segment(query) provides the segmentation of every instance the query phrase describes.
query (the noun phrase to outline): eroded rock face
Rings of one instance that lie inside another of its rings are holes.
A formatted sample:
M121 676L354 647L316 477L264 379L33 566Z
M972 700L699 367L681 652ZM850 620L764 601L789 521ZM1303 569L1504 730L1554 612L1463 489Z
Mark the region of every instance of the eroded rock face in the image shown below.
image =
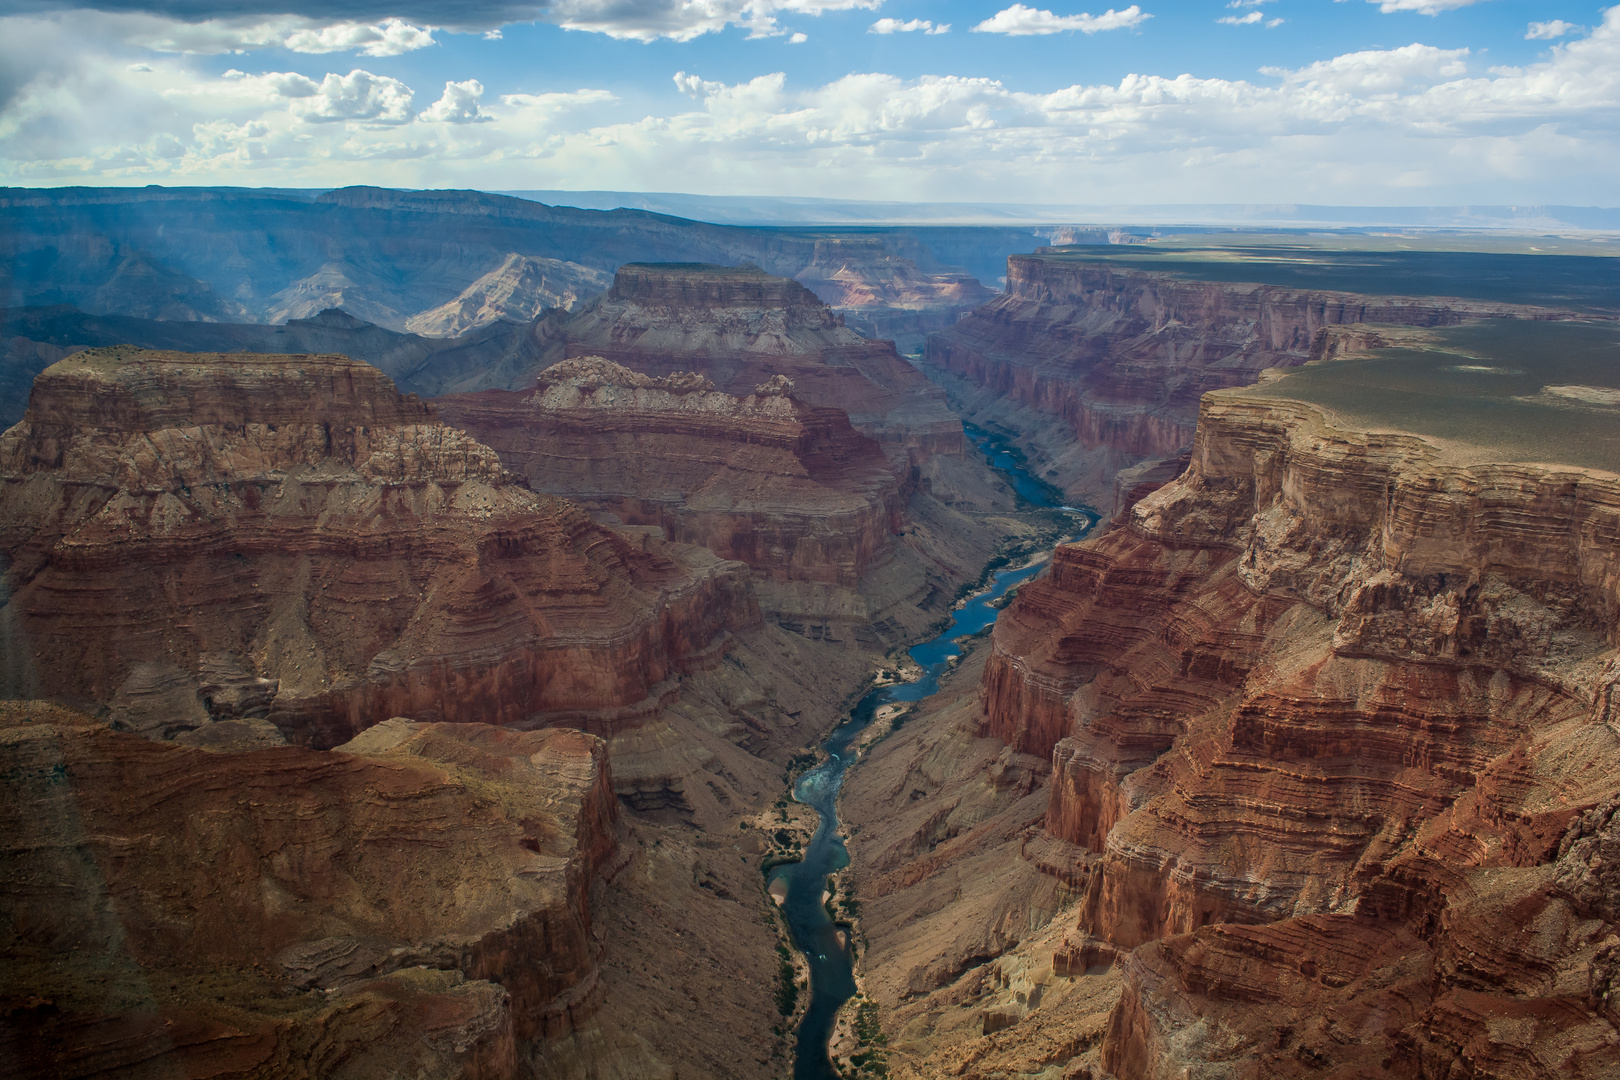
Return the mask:
M165 1076L511 1076L529 1043L566 1034L591 1015L598 997L591 889L615 853L615 801L602 740L571 730L516 732L487 725L385 721L333 753L290 746L227 754L140 739L61 708L32 702L0 702L5 852L0 871L6 1022L2 1046L12 1075L66 1077L134 1069Z
M655 379L598 357L563 361L542 372L534 392L491 391L439 400L442 415L496 450L505 464L539 489L563 496L634 525L657 525L673 540L701 545L773 579L854 587L879 559L888 557L907 495L876 442L855 432L842 410L807 405L784 375L775 375L742 397L721 392L704 376L686 371Z
M925 273L912 260L890 253L877 238L828 238L815 241L811 263L793 276L824 302L841 312L849 326L866 337L892 340L905 351L921 347L928 334L952 326L962 314L993 299L996 293L965 273Z
M611 735L615 714L660 694L666 679L711 662L728 629L757 619L741 568L709 553L600 529L578 507L513 483L494 451L435 419L427 405L399 394L376 369L336 356L188 355L113 349L86 352L54 365L37 380L26 418L0 438L0 537L10 598L0 617L6 644L3 678L6 694L95 702L132 728L159 723L180 731L217 719L268 720L292 740L330 746L391 715L529 726L566 721Z
M1553 312L1517 306L1431 298L1381 297L1264 285L1184 280L1164 274L1036 254L1009 257L1007 291L929 339L925 361L957 380L972 404L989 412L1017 406L1061 420L1062 438L1039 430L1048 424L1027 422L1013 426L1035 433L1030 444L1057 470L1052 476L1073 495L1105 506L1119 469L1176 455L1193 441L1201 395L1210 390L1250 385L1264 368L1297 366L1334 343L1319 333L1329 327L1370 323L1436 327L1489 317L1548 317Z
M1291 1075L1336 1068L1406 1075L1609 1075L1620 1066L1606 956L1617 936L1606 855L1620 750L1611 715L1620 560L1620 477L1570 467L1457 464L1418 438L1343 431L1309 405L1226 392L1206 397L1187 473L1136 504L1123 528L1058 553L1052 573L1026 587L998 623L984 678L985 729L1019 751L1053 758L1047 831L1073 851L1065 877L1085 883L1077 929L1117 949L1134 949L1101 1060L1117 1076L1175 1076L1204 1065L1234 1076Z
M608 273L565 260L535 258L514 253L506 256L500 264L471 283L456 298L440 306L415 314L404 321L405 330L431 337L454 337L498 321L528 322L549 308L575 309L583 298L603 291L612 281Z
M570 316L553 316L534 325L530 365L506 375L508 388L527 388L540 370L564 359L596 354L649 376L665 377L677 371L695 371L709 378L718 390L740 397L777 374L793 381L796 396L809 405L843 410L857 429L902 457L960 453L964 448L960 423L944 404L943 395L898 356L891 343L867 340L843 325L843 320L801 284L750 267L732 268L695 264L628 264L620 268L611 289ZM487 382L466 389L483 389Z

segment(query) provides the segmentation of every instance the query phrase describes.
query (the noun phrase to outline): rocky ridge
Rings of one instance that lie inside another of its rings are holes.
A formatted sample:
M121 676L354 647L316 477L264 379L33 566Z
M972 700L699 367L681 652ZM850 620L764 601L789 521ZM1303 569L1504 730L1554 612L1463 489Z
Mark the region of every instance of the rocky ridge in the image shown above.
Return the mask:
M349 1076L501 1077L514 1075L529 1045L574 1031L600 1005L599 942L593 935L593 899L616 856L615 801L602 740L571 730L516 732L487 725L385 721L330 754L292 746L228 754L142 739L42 702L0 702L0 754L9 780L0 891L7 961L0 985L7 1016L0 1053L20 1075L86 1076L115 1071L198 1077Z
M862 890L881 911L923 903L945 923L999 928L975 948L951 948L875 996L889 1011L895 1075L972 1074L1066 1062L1074 1076L1179 1077L1189 1067L1231 1076L1488 1074L1601 1077L1620 1067L1607 958L1619 936L1602 856L1620 771L1620 742L1610 727L1620 555L1620 478L1576 467L1466 464L1414 436L1348 430L1313 406L1229 390L1206 396L1186 474L1138 502L1112 532L1058 552L1051 573L1026 586L997 623L980 690L901 734L883 771L852 773L847 799L909 809L854 846ZM902 920L873 935L877 954L930 949L919 923ZM1002 884L966 886L973 859L995 866ZM985 749L942 754L928 746L987 737ZM1121 997L1104 1024L1109 979ZM995 765L956 770L976 754Z
M102 703L127 727L171 734L222 719L265 720L294 741L330 746L391 715L532 725L568 719L612 735L612 710L636 706L681 672L711 665L730 628L758 619L739 567L707 553L602 529L577 507L514 483L493 451L434 418L428 405L400 394L373 368L336 356L179 355L114 349L85 352L55 364L37 379L27 417L0 439L0 542L7 569L5 692Z
M529 322L550 308L573 310L585 299L605 290L611 282L609 274L576 263L553 259L538 259L511 253L499 265L473 282L455 298L436 308L414 314L404 321L404 330L432 337L454 337L498 321Z
M1374 324L1426 327L1497 318L1569 318L1574 313L1545 308L1438 297L1377 296L1274 285L1189 280L1166 273L1091 262L1059 249L1039 249L1035 254L1009 257L1007 291L952 326L930 336L924 362L963 403L972 419L1031 433L1024 441L1051 479L1076 499L1107 506L1119 470L1175 456L1192 443L1201 395L1209 391L1253 384L1265 368L1297 366L1320 354L1325 328Z

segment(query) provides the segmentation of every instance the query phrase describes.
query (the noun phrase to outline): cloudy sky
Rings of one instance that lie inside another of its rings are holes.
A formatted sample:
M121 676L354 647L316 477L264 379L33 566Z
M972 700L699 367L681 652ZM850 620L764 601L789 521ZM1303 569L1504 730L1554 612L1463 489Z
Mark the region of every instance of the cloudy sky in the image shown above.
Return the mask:
M1620 205L1620 7L1573 0L1142 0L1138 3L869 0L103 0L92 10L46 0L0 1L0 184L189 184L597 189L916 200L983 200L1064 203L1309 202L1382 205L1485 203Z

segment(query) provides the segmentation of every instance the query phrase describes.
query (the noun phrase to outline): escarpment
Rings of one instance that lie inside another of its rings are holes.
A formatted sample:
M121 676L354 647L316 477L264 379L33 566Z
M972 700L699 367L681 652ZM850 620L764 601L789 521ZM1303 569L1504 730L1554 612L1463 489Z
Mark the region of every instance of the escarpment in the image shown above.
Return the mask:
M891 343L864 339L802 284L749 267L733 268L687 263L631 264L620 266L611 289L571 313L554 313L534 323L527 348L502 365L443 375L445 390L528 389L542 370L562 360L596 355L656 379L687 370L707 377L719 391L741 397L777 375L792 380L796 396L809 405L843 410L858 431L875 439L907 468L934 455L960 454L964 449L960 423L945 405L943 395L896 353Z
M502 1077L516 1075L527 1046L566 1035L592 1016L601 1000L593 890L615 858L617 808L602 740L570 730L517 732L486 725L383 722L333 753L288 746L227 754L137 738L68 710L36 702L0 702L0 758L6 779L0 897L6 963L0 977L7 1019L0 1041L11 1075L69 1077L122 1072L184 1077L355 1076Z
M1488 318L1558 318L1571 313L1521 305L1431 297L1380 296L1289 286L1192 279L1163 272L1115 266L1054 248L1009 258L1007 291L929 339L924 362L938 370L977 417L1026 432L1025 441L1055 481L1072 495L1105 506L1119 469L1175 455L1193 442L1200 397L1207 391L1253 384L1262 369L1301 365L1323 346L1324 328L1368 324L1432 327Z
M564 361L543 371L533 392L494 391L439 400L441 414L497 451L505 464L535 487L614 515L630 525L658 525L670 539L709 547L723 558L741 561L768 578L854 587L879 560L889 557L910 490L903 489L876 442L855 432L842 410L812 406L797 398L793 382L777 375L743 396L721 393L706 376L686 372L655 379L599 357Z
M389 716L534 726L567 721L611 736L619 713L658 695L673 676L711 666L730 629L758 621L742 569L705 551L600 528L577 506L514 483L494 451L435 419L427 405L399 394L376 369L336 356L189 355L114 349L85 352L60 362L38 377L25 420L0 437L0 543L9 594L2 612L5 694L95 703L126 728L171 736L221 720L268 723L292 741L328 747Z
M1187 472L1134 506L1124 527L1058 553L1051 574L1027 586L998 623L983 682L983 730L1019 752L1051 758L1052 778L1044 831L1062 854L1044 859L1079 891L1072 923L1082 942L1125 953L1123 994L1101 1046L1101 1066L1119 1076L1158 1077L1219 1060L1236 1076L1296 1075L1331 1067L1424 1077L1466 1068L1498 1075L1610 1076L1620 1065L1603 959L1620 931L1598 884L1609 803L1620 784L1620 741L1610 724L1620 560L1620 477L1559 465L1463 464L1418 437L1344 430L1304 403L1225 392L1206 396Z

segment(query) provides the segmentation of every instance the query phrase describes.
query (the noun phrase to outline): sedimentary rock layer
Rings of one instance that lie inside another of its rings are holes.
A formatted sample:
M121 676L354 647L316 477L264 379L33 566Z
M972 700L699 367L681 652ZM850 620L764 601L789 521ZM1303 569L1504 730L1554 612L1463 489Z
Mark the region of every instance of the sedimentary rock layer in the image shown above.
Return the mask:
M602 529L576 506L513 483L493 451L434 419L428 405L398 394L376 369L336 356L185 355L113 349L83 353L55 365L38 378L26 419L0 438L0 539L10 596L0 618L6 643L3 678L7 694L96 702L129 728L171 735L214 719L267 718L293 740L330 746L391 715L529 726L566 720L612 734L613 713L662 693L665 680L712 661L729 628L757 620L742 567L702 551Z
M960 423L944 404L943 395L898 356L891 343L864 339L802 285L755 269L672 263L626 265L618 271L612 288L571 315L558 313L536 322L528 349L499 368L472 371L450 388L468 390L491 388L528 389L540 371L563 359L597 354L642 374L662 378L678 371L694 371L709 378L718 390L740 397L779 374L793 381L796 395L809 405L844 410L854 426L903 460L963 451Z
M1085 884L1077 928L1119 950L1135 948L1102 1059L1119 1076L1175 1076L1191 1062L1238 1061L1234 1075L1285 1075L1331 1066L1380 1067L1406 1077L1499 1067L1504 1075L1606 1076L1620 1065L1595 959L1617 931L1605 887L1558 884L1600 880L1607 812L1587 821L1620 787L1620 742L1611 725L1620 580L1620 476L1555 466L1453 464L1440 449L1410 436L1344 431L1311 406L1228 391L1206 397L1187 473L1134 505L1127 526L1059 553L1050 575L1026 587L998 623L984 679L985 729L1021 752L1053 757L1047 831L1073 847L1065 877Z
M1209 390L1251 385L1262 369L1298 365L1310 358L1323 328L1366 323L1438 327L1481 318L1558 316L1569 314L1522 306L1447 299L1373 296L1265 285L1187 280L1157 272L1121 268L1068 255L1038 253L1009 257L1007 291L954 325L930 337L924 362L960 380L972 403L995 413L998 398L1059 418L1074 449L1034 440L1072 494L1102 503L1119 468L1176 454L1192 442L1200 396Z
M719 392L707 378L690 372L656 380L599 357L561 362L542 372L534 392L492 391L438 400L440 414L497 451L508 468L526 477L534 488L565 496L592 509L612 513L628 524L660 526L671 540L702 545L778 580L855 586L879 559L888 558L906 496L875 441L855 432L842 410L811 406L795 396L793 384L780 375L741 397Z
M891 340L907 351L921 346L929 333L952 326L962 314L994 298L995 292L967 274L925 273L912 261L890 253L879 238L829 238L815 241L811 263L793 276L824 302L841 313L850 327L867 337Z
M0 702L4 858L0 858L0 931L7 960L0 981L6 1016L0 1047L10 1075L64 1077L129 1073L183 1077L512 1076L527 1043L566 1034L590 1016L599 997L590 889L614 854L616 809L602 741L584 733L387 721L333 753L288 746L227 754L144 740L56 706Z

